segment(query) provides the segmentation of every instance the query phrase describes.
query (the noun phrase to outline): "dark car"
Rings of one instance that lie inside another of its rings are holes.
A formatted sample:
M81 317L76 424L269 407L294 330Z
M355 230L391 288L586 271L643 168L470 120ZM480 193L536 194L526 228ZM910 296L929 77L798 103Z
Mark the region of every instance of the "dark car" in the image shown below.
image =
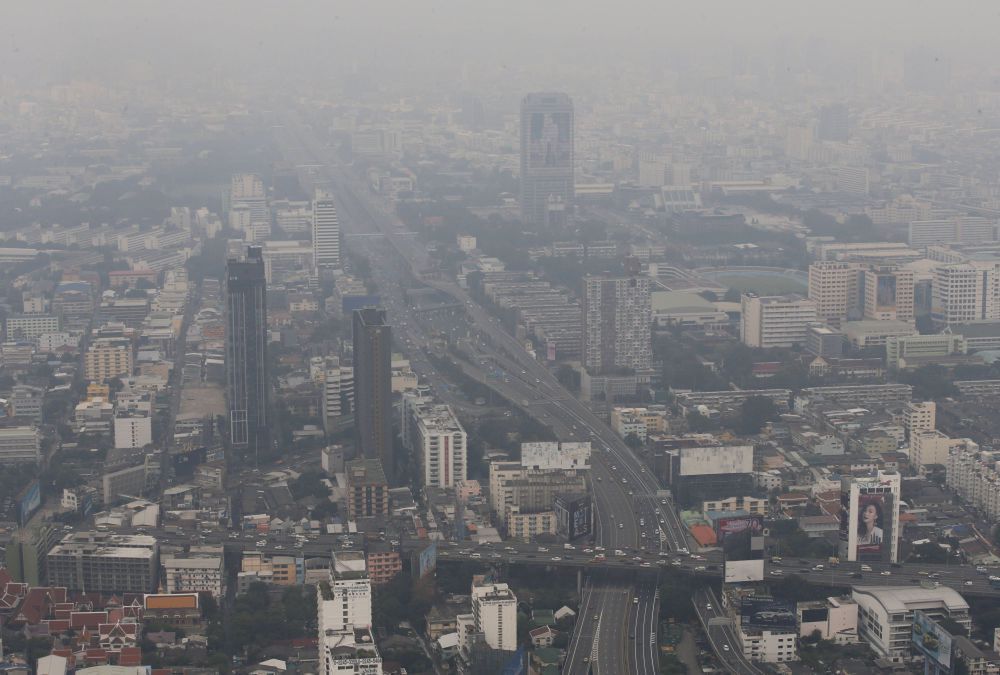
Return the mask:
M863 574L859 572L854 572L851 576L856 579L861 579L863 578Z

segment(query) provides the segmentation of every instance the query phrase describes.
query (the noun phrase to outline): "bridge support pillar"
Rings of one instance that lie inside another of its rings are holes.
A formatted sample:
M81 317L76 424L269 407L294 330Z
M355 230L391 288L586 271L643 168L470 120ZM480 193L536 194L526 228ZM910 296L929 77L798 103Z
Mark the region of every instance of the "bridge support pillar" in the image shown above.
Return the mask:
M582 569L577 569L577 591L578 597L582 598Z

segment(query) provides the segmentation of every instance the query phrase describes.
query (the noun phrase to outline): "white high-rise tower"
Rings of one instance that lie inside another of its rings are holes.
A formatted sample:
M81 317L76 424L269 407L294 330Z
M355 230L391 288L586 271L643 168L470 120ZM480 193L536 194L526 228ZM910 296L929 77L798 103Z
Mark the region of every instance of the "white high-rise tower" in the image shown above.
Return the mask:
M341 263L340 248L340 227L336 209L332 196L325 192L317 190L314 197L312 218L313 234L314 263L318 270L339 268Z

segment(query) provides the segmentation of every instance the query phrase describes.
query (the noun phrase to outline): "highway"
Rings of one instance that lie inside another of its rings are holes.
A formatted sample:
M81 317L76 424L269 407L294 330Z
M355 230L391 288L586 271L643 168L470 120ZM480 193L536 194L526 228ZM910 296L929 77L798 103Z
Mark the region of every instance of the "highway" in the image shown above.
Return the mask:
M597 540L607 547L636 546L643 537L660 539L661 527L651 508L659 488L634 454L608 426L561 386L547 368L529 355L518 340L506 332L493 317L471 300L466 292L450 281L443 281L424 274L430 268L426 249L416 243L400 221L382 204L368 198L368 188L335 161L311 129L292 119L290 124L275 129L278 141L284 148L286 157L306 169L302 178L332 191L338 204L343 231L349 236L381 233L397 254L389 257L384 251L371 264L393 325L399 337L416 345L427 344L411 311L400 300L398 289L411 287L414 278L454 298L466 308L466 317L484 339L482 347L494 349L497 357L506 358L521 368L499 391L539 421L553 427L556 432L572 429L573 435L559 438L592 440L608 449L603 453L595 453L593 467ZM617 594L594 580L594 590L581 607L581 615L600 613L603 619L596 629L596 652L589 654L576 643L582 636L574 633L571 652L576 656L564 666L564 673L587 673L596 657L595 672L652 674L658 671L658 649L642 641L649 654L633 664L628 646L617 639L618 627L627 625L629 608L636 605L626 593ZM635 585L639 609L646 614L658 612L654 578ZM668 546L685 540L682 529L662 536ZM423 375L424 363L410 350L414 369ZM676 523L664 517L664 529Z

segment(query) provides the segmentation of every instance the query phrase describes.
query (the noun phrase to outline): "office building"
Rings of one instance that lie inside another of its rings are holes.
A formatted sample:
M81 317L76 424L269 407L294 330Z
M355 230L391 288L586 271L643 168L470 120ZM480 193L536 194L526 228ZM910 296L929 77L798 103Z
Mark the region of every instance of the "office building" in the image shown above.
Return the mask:
M520 203L522 219L526 225L546 226L555 218L564 218L566 210L571 210L574 202L574 106L569 96L562 93L530 93L522 99L520 111Z
M415 431L412 441L412 446L420 459L423 485L427 487L453 487L467 478L467 434L449 405L429 403L414 408L411 428Z
M914 320L914 270L890 265L879 265L871 267L864 272L864 315L866 319L883 321L887 320L911 322Z
M330 270L339 268L341 264L340 241L341 237L339 221L335 204L331 195L318 190L314 196L312 216L312 239L315 265L320 270Z
M234 174L231 179L229 202L230 228L246 231L247 227L256 224L270 224L270 215L268 207L266 194L262 179L257 174Z
M42 335L59 332L60 326L59 316L40 314L9 315L5 321L6 341L35 341Z
M372 586L368 577L365 555L359 551L334 551L329 580L318 584L318 611L320 635L329 630L340 630L356 628L370 628L372 624Z
M920 586L853 586L852 599L857 603L859 611L859 637L870 645L877 658L899 663L911 659L912 632L915 612L919 610L935 619L947 618L964 627L967 632L971 627L968 604L958 592L948 587L924 588Z
M48 582L46 556L53 546L58 543L63 533L61 527L57 527L46 521L35 521L15 530L6 549L5 562L6 568L15 582L27 583L31 586L42 586Z
M40 450L40 437L37 428L29 426L17 426L0 428L0 465L26 463L39 463L41 459Z
M842 560L852 561L897 562L898 558L901 477L897 472L880 470L868 476L849 476L841 479L841 515L840 556Z
M322 380L322 403L324 426L328 433L333 433L344 416L349 415L354 411L354 368L342 365L337 357L328 357L323 368L319 373Z
M362 458L349 461L345 464L346 480L346 494L348 517L352 520L363 517L379 517L386 518L389 514L389 486L380 462L376 459L366 459Z
M957 216L946 219L913 220L909 224L908 240L911 247L919 248L939 244L956 244L973 245L997 241L997 222L986 218L971 216Z
M517 598L506 583L477 585L472 585L472 611L476 632L482 633L487 644L493 649L505 651L513 651L517 649Z
M393 453L391 376L391 327L386 324L386 310L371 307L353 311L353 341L355 404L354 413L357 450L361 456L371 459L379 459L389 481L394 481L395 465Z
M857 314L859 303L859 273L862 267L860 263L829 260L820 260L809 265L808 280L808 298L815 303L818 319L826 323L837 325Z
M209 593L216 598L220 598L224 595L225 573L222 556L173 557L163 557L162 565L164 571L165 587L166 593L202 592Z
M253 451L255 455L262 449L269 450L269 387L267 352L267 317L266 284L261 248L250 246L244 258L231 258L227 261L225 290L226 304L225 329L227 389L226 393L230 441L234 447Z
M797 651L797 636L794 631L762 630L750 630L746 631L740 628L737 632L743 654L749 661L764 663L781 663L798 660Z
M81 532L66 537L49 552L47 558L48 583L53 586L63 586L70 590L101 593L151 593L159 582L158 545L154 537L143 535L105 535L98 533Z
M114 439L115 447L119 449L132 448L140 448L152 443L152 418L148 413L124 411L116 414L114 420Z
M131 344L127 340L111 339L95 341L84 354L84 378L90 381L103 382L110 379L127 377L132 374L133 364L133 352Z
M618 278L588 276L584 278L583 327L583 343L584 365L591 374L613 372L619 369L629 369L641 374L649 372L652 357L651 336L652 315L649 277L633 276Z
M939 265L935 268L932 286L932 300L931 315L935 322L949 325L975 321L1000 319L1000 264L986 261L972 261Z
M768 296L761 297L755 294L747 293L742 296L741 339L745 345L756 348L789 348L796 345L806 345L808 326L818 320L816 303L798 295Z
M942 363L950 357L961 356L967 353L967 346L963 336L950 334L929 334L925 335L916 334L912 335L886 338L886 363L889 368L898 370Z
M294 280L308 280L314 269L314 248L309 242L291 241L265 241L263 245L263 256L265 272L265 276L268 286L279 286Z

